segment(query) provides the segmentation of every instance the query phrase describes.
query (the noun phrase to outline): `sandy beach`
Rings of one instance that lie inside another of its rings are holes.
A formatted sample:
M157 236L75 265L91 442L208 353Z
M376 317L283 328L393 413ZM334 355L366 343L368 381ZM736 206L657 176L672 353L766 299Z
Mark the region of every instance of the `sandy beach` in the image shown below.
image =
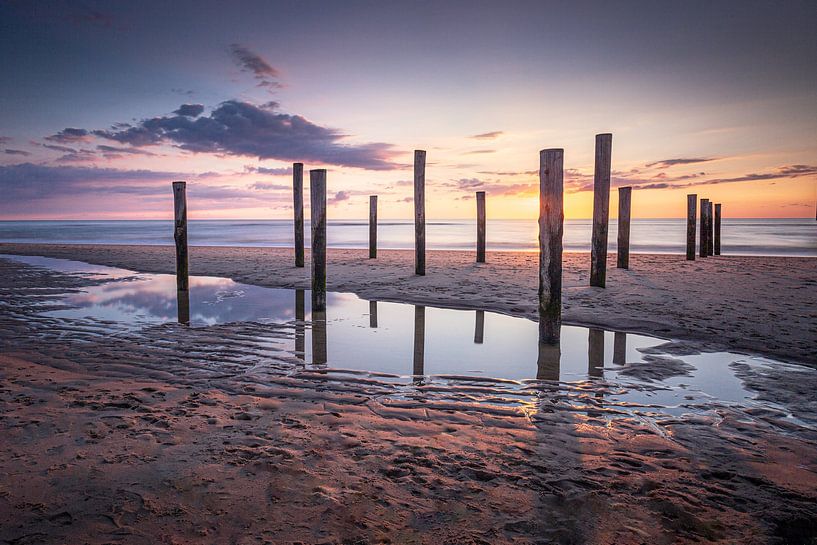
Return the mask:
M589 253L566 253L564 258L563 313L564 323L597 326L619 331L638 332L681 341L692 341L701 347L759 354L786 361L817 366L817 259L788 257L710 257L689 262L681 255L632 254L629 270L616 269L614 254L608 262L607 288L589 288ZM428 251L426 277L413 275L413 251L380 251L376 260L369 260L364 250L329 250L328 254L328 290L352 292L368 299L494 311L536 319L538 254L525 252L490 252L486 264L476 264L472 252ZM269 287L309 288L309 253L306 268L294 268L291 249L263 248L190 247L190 274L227 277L245 283ZM174 249L168 246L1 244L0 253L55 257L146 272L174 273Z

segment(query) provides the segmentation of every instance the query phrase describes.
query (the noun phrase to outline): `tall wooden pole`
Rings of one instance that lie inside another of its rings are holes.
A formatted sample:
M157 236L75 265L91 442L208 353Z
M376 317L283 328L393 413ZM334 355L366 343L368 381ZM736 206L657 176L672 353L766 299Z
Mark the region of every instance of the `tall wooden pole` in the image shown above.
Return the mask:
M370 209L369 212L369 258L373 259L377 257L377 207L378 197L372 194L369 198Z
M539 274L538 297L539 325L539 343L556 344L560 341L563 234L563 149L547 149L540 151L539 177L540 181L539 216Z
M606 283L606 269L608 234L609 208L609 198L611 171L611 160L612 134L597 134L596 138L595 157L594 192L593 222L591 254L590 286L605 287Z
M476 192L477 214L477 252L476 261L480 263L485 263L486 237L486 209L485 192L483 191Z
M721 210L722 205L719 203L715 204L714 223L714 255L721 255Z
M696 236L697 194L687 194L687 235L686 258L688 260L695 260L696 240Z
M304 207L303 184L303 163L293 163L293 199L294 221L295 267L305 267L304 232Z
M713 256L714 254L714 203L710 201L708 205L708 213L707 218L709 230L708 239L709 246L708 251L709 256Z
M172 183L174 199L174 238L176 250L176 268L177 290L188 290L189 284L188 253L187 228L187 216L186 185L186 181L176 181Z
M425 174L426 152L422 150L415 150L414 161L414 196L415 218L415 274L420 275L425 275Z
M629 252L631 213L631 201L632 187L620 187L618 193L619 197L618 216L617 260L617 268L629 269Z
M312 312L326 310L326 169L319 169L310 171L311 222L312 289Z
M706 211L709 200L702 198L700 201L700 232L699 253L700 257L707 257L708 253L707 249L708 247L707 237L708 229L707 231Z

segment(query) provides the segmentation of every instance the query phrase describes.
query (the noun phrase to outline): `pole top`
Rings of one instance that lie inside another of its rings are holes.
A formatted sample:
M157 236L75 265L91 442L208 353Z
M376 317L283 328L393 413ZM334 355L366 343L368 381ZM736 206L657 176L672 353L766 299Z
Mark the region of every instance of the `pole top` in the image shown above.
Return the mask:
M596 134L596 138L612 138L612 133L598 133L600 134Z
M324 173L324 175L327 171L327 169L312 169L311 168L310 173Z
M182 187L186 186L186 181L175 181L171 184L175 187Z
M414 150L415 154L426 154L426 151L424 150L423 150L418 149Z

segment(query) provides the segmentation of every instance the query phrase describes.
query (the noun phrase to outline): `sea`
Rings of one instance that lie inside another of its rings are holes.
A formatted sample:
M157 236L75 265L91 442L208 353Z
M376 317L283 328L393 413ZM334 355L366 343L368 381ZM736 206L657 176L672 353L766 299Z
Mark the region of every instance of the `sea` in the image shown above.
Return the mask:
M51 221L0 221L0 242L37 243L167 245L173 244L173 220L114 221L110 220L55 220ZM722 220L722 255L817 256L817 222L813 219L729 219ZM294 239L292 220L190 220L187 228L190 245L292 247ZM686 219L633 219L631 223L631 253L685 253L686 235ZM529 251L538 249L538 226L536 220L487 220L487 251ZM476 238L476 226L474 220L435 220L426 222L427 248L443 250L474 250ZM327 228L328 246L334 248L368 248L368 220L329 220ZM414 220L381 220L378 226L378 249L412 249L414 242ZM564 227L564 250L569 251L589 251L592 225L591 219L568 219ZM617 223L611 219L609 226L609 250L616 251ZM310 224L306 221L306 243L308 247Z

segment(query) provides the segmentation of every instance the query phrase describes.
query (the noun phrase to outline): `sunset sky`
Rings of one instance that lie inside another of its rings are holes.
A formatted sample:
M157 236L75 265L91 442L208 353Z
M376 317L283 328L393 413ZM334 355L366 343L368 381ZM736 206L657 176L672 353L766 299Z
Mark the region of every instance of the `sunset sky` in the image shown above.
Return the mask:
M187 179L192 218L290 218L292 161L328 170L330 218L365 218L370 194L379 194L381 218L411 218L412 150L427 149L427 205L430 218L473 218L475 190L487 191L489 218L533 218L537 213L539 149L565 147L566 217L579 219L591 215L594 134L613 132L613 186L634 185L633 212L636 217L682 217L688 192L723 202L726 217L813 217L817 186L817 1L667 2L422 1L252 2L33 2L0 0L0 219L150 219L171 217L171 180Z

